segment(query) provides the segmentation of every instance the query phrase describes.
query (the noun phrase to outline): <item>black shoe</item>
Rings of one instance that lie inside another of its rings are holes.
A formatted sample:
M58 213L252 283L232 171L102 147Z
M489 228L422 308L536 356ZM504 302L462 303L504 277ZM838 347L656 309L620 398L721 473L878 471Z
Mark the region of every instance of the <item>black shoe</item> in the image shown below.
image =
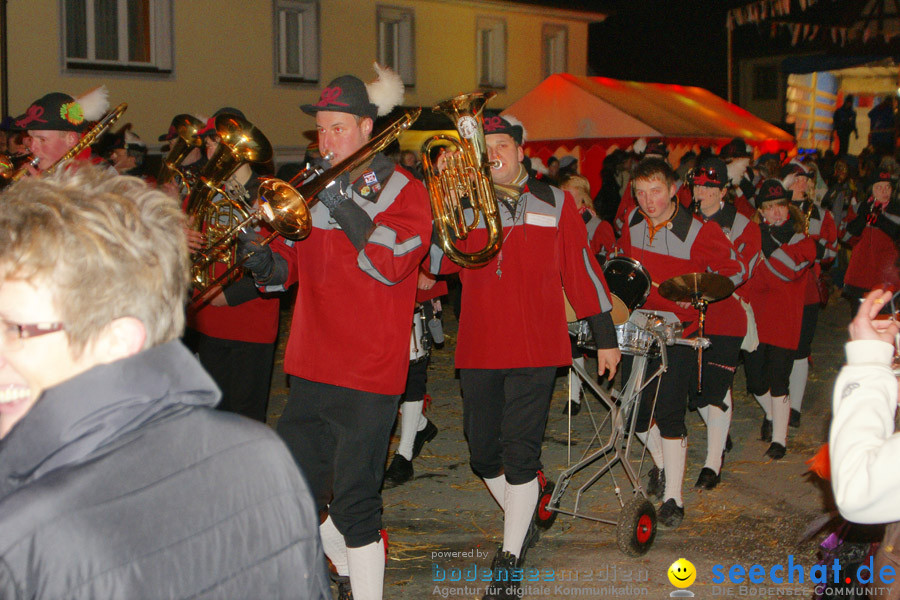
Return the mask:
M351 589L350 579L348 576L332 575L331 578L337 585L338 595L336 600L353 600L352 587Z
M720 481L720 475L715 473L712 469L704 466L701 471L694 487L699 489L710 490L714 489Z
M684 508L678 506L675 499L671 498L663 503L657 513L658 522L662 525L669 528L676 528L682 523L684 516Z
M663 495L665 487L665 471L655 466L652 467L648 473L648 482L646 490L648 496L654 496L658 499L661 499Z
M776 442L772 442L769 447L765 454L767 456L775 460L780 460L785 456L786 452L786 447Z
M566 405L563 406L562 413L564 415L569 413L569 408L571 405L571 412L572 416L576 415L580 412L581 408L581 402L568 401Z
M414 474L414 469L411 461L408 460L397 452L394 457L384 476L384 488L387 489L403 484L412 479Z
M764 418L760 432L760 440L767 442L772 442L772 433L773 423L771 420Z
M414 440L412 458L413 460L418 457L425 443L429 442L434 439L438 432L438 428L428 419L425 428L417 432Z
M492 579L482 600L517 600L522 597L521 588L521 581L513 581L514 570L521 567L522 563L517 557L508 552L503 551L501 545L491 564Z
M801 415L800 411L791 408L790 413L789 422L789 426L793 428L798 428L800 425Z

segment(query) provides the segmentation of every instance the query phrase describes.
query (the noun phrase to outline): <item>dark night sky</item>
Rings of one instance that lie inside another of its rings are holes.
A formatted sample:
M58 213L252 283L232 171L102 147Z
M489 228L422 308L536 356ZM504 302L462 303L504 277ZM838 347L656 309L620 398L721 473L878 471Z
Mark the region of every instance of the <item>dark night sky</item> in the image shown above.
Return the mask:
M609 0L590 3L598 10L613 9L613 14L603 23L589 26L589 67L594 75L623 79L701 86L723 97L727 97L727 38L725 20L728 2L721 0Z

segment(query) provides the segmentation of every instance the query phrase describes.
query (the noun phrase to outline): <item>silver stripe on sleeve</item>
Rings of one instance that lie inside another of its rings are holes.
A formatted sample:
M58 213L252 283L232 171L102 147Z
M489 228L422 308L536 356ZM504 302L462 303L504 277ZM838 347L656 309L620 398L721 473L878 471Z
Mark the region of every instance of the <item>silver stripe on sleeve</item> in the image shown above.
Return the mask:
M387 248L392 251L394 256L402 256L416 249L422 245L421 237L416 235L401 243L397 244L397 233L389 227L383 224L379 224L372 233L368 239L368 243L372 243Z
M374 266L366 255L364 250L358 254L358 266L365 272L379 282L391 286L399 282L392 282L382 275Z
M582 249L582 253L585 269L597 293L602 313L612 310L612 305L602 284L597 277L590 265L588 250L586 249Z

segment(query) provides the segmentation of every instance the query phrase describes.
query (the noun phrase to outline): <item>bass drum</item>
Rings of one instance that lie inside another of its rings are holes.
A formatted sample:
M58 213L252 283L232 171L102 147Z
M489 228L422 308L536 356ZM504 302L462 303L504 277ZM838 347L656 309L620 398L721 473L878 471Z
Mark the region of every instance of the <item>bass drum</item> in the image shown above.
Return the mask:
M604 275L611 294L611 298L613 306L612 317L615 325L620 325L627 322L632 312L643 305L649 295L652 283L649 273L639 262L630 257L618 256L609 259L603 267Z

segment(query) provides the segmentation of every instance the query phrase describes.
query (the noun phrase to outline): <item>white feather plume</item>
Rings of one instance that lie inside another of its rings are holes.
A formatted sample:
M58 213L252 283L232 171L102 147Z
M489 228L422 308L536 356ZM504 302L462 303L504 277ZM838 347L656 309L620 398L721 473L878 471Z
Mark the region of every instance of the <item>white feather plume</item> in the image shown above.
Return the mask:
M518 126L522 128L522 144L528 139L527 131L523 123L516 117L510 114L502 114L503 118L513 126Z
M647 145L647 140L644 138L640 138L635 141L632 147L633 151L637 154L643 154L646 149Z
M387 67L383 67L376 62L372 64L377 74L377 79L370 83L365 84L370 101L378 107L377 115L382 116L388 114L395 106L400 105L403 101L405 89L402 79L397 73Z
M108 93L106 86L102 85L89 91L75 99L81 107L83 116L86 121L96 121L100 119L105 115L109 108Z

